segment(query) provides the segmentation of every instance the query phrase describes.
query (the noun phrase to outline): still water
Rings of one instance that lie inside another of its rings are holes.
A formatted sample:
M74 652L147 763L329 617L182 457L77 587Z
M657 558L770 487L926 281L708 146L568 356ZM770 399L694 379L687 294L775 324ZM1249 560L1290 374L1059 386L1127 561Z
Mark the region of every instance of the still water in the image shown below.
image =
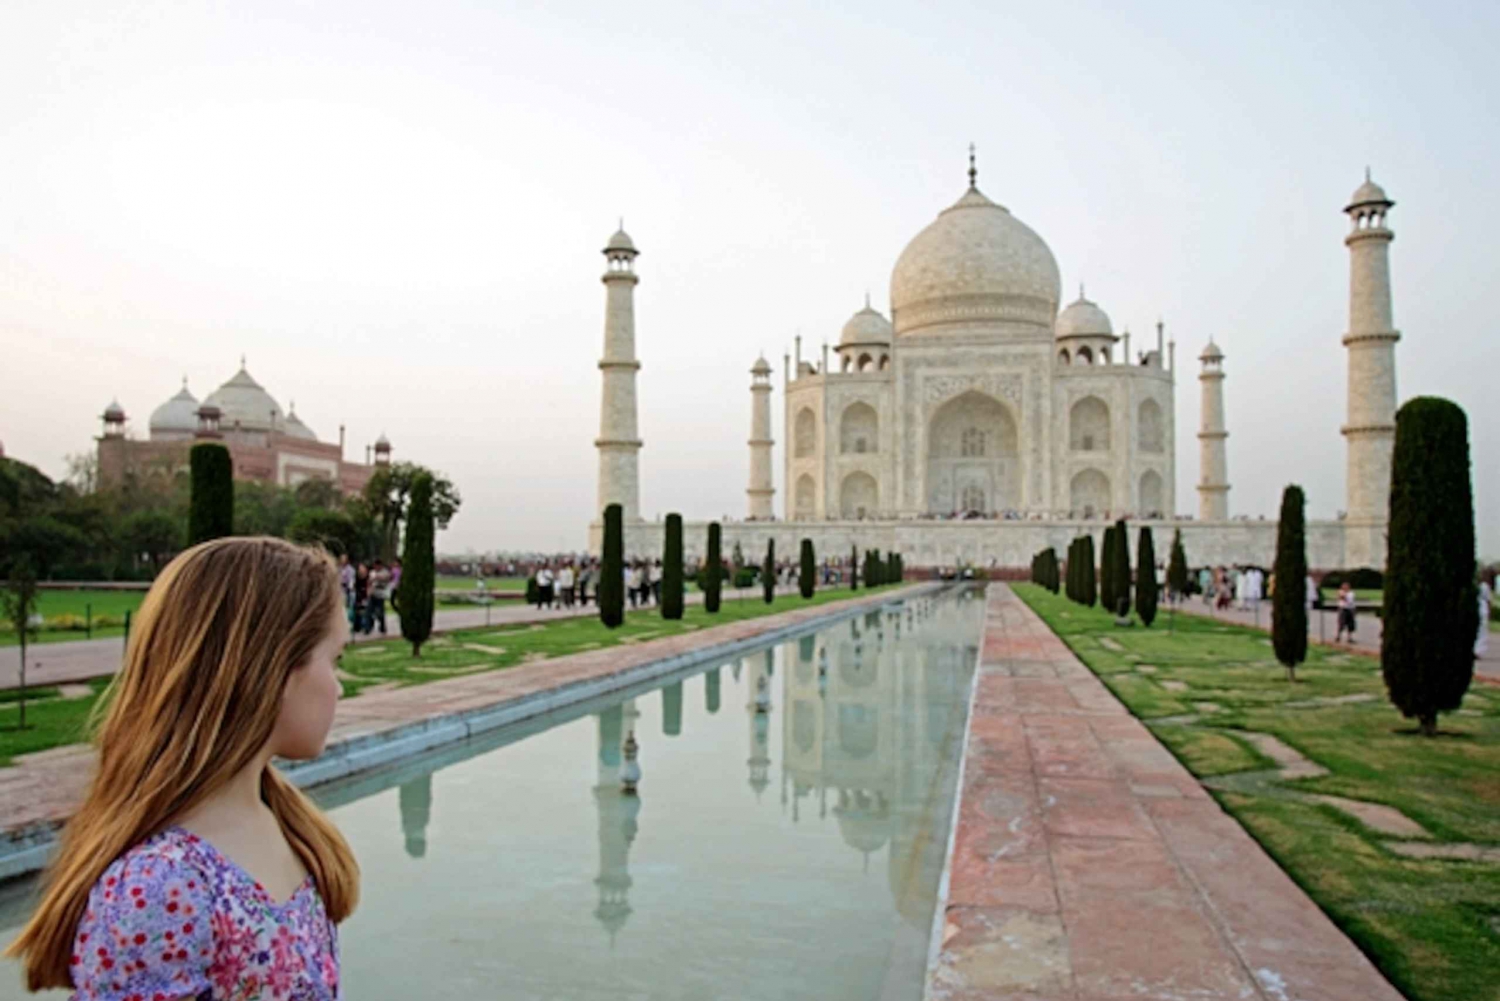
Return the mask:
M363 901L341 932L346 999L766 999L915 999L920 997L983 613L983 601L952 593L882 608L728 662L511 728L316 793L352 844L363 868ZM8 941L26 915L29 889L22 884L0 902L0 933ZM642 777L634 797L620 789L624 743L634 734ZM23 997L14 965L0 974L0 999Z

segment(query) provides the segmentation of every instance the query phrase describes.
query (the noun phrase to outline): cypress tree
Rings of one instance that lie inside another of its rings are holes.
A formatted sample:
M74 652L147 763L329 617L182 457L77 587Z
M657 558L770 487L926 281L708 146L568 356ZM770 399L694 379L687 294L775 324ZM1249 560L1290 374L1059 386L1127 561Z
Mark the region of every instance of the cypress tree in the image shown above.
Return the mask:
M1077 538L1069 544L1066 562L1066 579L1065 596L1072 601L1078 601L1077 577L1078 551Z
M1305 497L1299 485L1289 485L1284 490L1280 513L1274 569L1276 585L1272 605L1272 641L1277 658L1286 668L1289 681L1295 681L1295 669L1306 657L1308 624L1305 598L1307 570L1304 530Z
M895 582L898 583L904 582L904 557L899 553L894 555L895 561Z
M622 624L624 617L624 602L623 513L621 504L608 504L604 510L604 529L600 576L597 588L596 597L601 622L608 628L616 628Z
M802 539L800 550L799 587L801 595L804 599L812 598L816 588L816 566L813 542L809 539Z
M1142 526L1139 533L1137 549L1136 610L1144 626L1150 627L1156 617L1158 601L1158 589L1155 571L1154 540L1150 526Z
M402 559L402 576L398 587L397 600L402 636L411 643L413 657L420 657L421 647L431 635L433 622L435 577L434 526L432 507L433 482L430 474L423 472L414 477L409 500Z
M857 546L851 546L850 569L850 580L851 590L857 590L859 586L859 572L858 553Z
M766 555L762 573L763 594L765 602L769 604L774 602L776 581L776 568L774 538L768 539Z
M1383 591L1382 670L1390 701L1407 717L1417 719L1422 735L1435 736L1438 712L1457 710L1473 679L1473 647L1480 624L1475 579L1475 532L1467 422L1463 409L1446 399L1417 396L1397 411L1392 470L1387 563Z
M1092 535L1083 536L1081 544L1081 600L1084 605L1092 607L1096 604L1098 596L1096 557L1094 542Z
M885 559L883 567L883 580L888 583L894 583L897 581L896 570L896 553L888 553Z
M717 614L721 606L722 579L721 525L716 522L710 522L708 528L704 583L704 608L708 614Z
M190 451L191 498L190 503L188 541L190 546L216 538L232 535L234 505L233 462L228 448L219 443L206 442L193 445Z
M1103 609L1113 614L1117 611L1114 592L1116 577L1113 571L1113 563L1116 553L1114 538L1117 528L1113 525L1106 527L1102 540L1100 554L1099 595Z
M664 620L680 620L684 613L683 555L683 525L681 514L671 513L666 516L660 612Z
M1131 603L1131 569L1127 526L1122 518L1116 525L1113 541L1115 549L1110 561L1110 570L1114 580L1111 588L1113 601L1110 611L1116 614L1128 617Z
M1181 600L1186 591L1188 583L1188 569L1181 537L1180 529L1175 529L1173 537L1167 572L1167 582L1169 593L1174 601Z

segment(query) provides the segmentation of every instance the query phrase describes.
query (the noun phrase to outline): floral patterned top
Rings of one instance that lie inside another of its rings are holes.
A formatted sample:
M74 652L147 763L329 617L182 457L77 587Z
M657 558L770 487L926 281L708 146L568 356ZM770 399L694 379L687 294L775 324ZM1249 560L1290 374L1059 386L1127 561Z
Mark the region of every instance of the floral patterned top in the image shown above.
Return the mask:
M335 1001L340 996L337 934L311 876L285 902L277 903L260 883L202 838L173 825L130 849L108 867L92 890L76 936L70 968L77 1001Z

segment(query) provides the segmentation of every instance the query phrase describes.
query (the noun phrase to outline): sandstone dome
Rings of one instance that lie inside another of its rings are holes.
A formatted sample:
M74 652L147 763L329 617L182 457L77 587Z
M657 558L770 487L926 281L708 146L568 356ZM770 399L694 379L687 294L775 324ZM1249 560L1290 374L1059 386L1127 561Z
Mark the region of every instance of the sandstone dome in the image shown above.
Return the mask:
M1014 321L1052 326L1060 296L1060 279L1057 264L1045 242L1031 229L973 187L907 244L894 267L891 283L891 304L897 336L935 325L976 321Z
M1068 306L1058 315L1056 323L1056 335L1059 339L1071 337L1113 337L1112 323L1106 313L1093 302L1084 298L1080 290L1080 297Z
M264 431L280 426L284 420L283 411L269 393L250 376L242 361L241 368L233 377L208 396L203 402L205 406L216 406L220 412L220 427L227 431L238 427L243 430Z
M839 345L862 344L888 344L892 338L892 326L883 315L871 307L867 301L865 307L851 317L842 329Z
M185 378L181 389L173 396L152 411L149 421L149 432L152 437L191 435L195 433L198 425L197 412L199 404L195 397L190 393Z

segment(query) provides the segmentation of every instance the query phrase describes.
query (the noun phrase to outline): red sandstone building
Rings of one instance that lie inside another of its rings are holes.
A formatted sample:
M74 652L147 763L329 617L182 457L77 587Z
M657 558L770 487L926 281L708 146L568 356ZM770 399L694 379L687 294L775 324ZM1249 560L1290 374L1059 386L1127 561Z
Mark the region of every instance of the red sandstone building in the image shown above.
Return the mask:
M311 478L333 481L345 495L360 492L378 467L389 463L391 446L383 433L367 451L364 464L344 460L344 427L336 444L323 442L295 413L295 404L284 414L274 398L249 375L242 358L240 370L199 404L186 386L150 414L148 440L135 439L127 431L128 416L116 400L102 414L103 432L98 441L98 481L101 486L117 485L130 475L170 474L187 467L191 445L201 441L219 441L231 451L235 478L292 487Z

